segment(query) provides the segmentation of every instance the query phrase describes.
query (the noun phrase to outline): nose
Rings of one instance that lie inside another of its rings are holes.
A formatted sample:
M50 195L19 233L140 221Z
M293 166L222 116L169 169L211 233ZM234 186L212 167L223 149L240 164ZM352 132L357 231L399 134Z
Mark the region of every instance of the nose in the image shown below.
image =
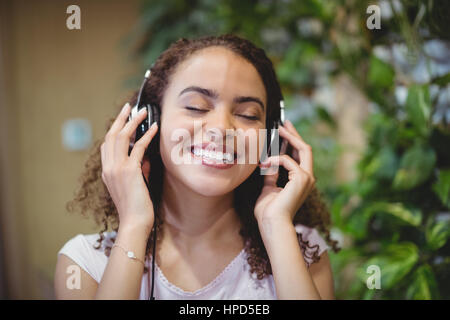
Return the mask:
M226 143L226 141L234 136L234 131L235 129L233 121L229 111L227 107L223 106L224 107L218 107L209 113L208 117L205 118L204 130L209 141L221 142Z

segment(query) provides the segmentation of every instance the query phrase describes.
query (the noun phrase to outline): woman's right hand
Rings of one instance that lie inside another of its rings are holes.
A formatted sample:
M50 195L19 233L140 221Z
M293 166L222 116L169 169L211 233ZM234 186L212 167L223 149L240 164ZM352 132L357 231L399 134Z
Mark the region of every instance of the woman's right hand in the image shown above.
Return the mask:
M144 107L131 121L127 121L131 109L128 102L123 108L107 133L104 141L101 146L102 178L117 209L121 226L142 227L149 233L154 223L154 211L151 199L143 177L143 171L142 166L144 153L147 147L157 132L158 129L156 124L150 127L148 131L135 143L129 157L128 152L130 144L130 140L134 135L138 125L145 119L147 113ZM147 167L146 174L147 178L150 170L147 159L145 165Z

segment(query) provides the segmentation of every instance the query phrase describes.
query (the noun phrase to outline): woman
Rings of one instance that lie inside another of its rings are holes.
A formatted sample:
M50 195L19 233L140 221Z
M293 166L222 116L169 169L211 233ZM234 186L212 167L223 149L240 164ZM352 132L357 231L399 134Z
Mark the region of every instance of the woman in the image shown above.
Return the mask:
M248 160L249 146L260 143L259 136L246 136L243 142L232 141L237 150L246 150L243 155L235 153L234 157L244 157L245 163L222 166L224 162L202 152L201 148L210 143L225 145L229 129L241 131L270 129L273 122L280 117L281 91L272 64L263 51L244 39L231 35L207 37L194 40L180 39L163 52L151 69L151 76L144 89L144 100L159 107L161 114L160 127L154 125L134 145L128 156L128 147L138 125L146 116L145 112L129 122L130 106L136 104L137 94L125 106L111 125L102 144L98 143L87 163L79 194L67 207L72 212L77 204L84 213L92 210L97 222L105 226L99 235L76 235L59 251L55 277L55 296L60 299L149 299L150 292L153 234L152 227L156 225L156 242L154 292L156 299L334 299L333 279L325 241L317 232L316 227L326 235L326 239L337 252L336 242L329 238L329 216L314 187L313 160L310 146L306 144L289 121L279 128L279 135L288 141L292 149L290 155L272 156L259 165ZM174 162L173 152L179 141L173 138L174 132L181 129L188 133L194 142L199 138L207 144L192 144L192 157L201 163ZM66 271L70 266L81 267L80 290L68 289ZM150 157L145 150L156 135L159 154ZM274 174L262 175L261 170L279 163L281 169ZM135 255L136 259L130 259L129 250ZM111 232L107 231L109 225L114 226ZM148 179L148 190L143 175ZM258 158L263 150L258 149Z

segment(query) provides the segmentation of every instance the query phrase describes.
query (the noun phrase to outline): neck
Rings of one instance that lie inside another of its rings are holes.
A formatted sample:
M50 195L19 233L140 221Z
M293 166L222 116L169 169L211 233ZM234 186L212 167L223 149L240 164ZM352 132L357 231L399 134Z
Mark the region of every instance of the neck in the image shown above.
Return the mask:
M233 206L233 192L224 195L216 196L205 196L197 193L172 176L166 171L164 175L163 191L159 213L164 220L163 227L164 240L181 248L189 251L195 248L209 248L218 246L233 242L236 238L240 238L239 232L241 224L240 220Z

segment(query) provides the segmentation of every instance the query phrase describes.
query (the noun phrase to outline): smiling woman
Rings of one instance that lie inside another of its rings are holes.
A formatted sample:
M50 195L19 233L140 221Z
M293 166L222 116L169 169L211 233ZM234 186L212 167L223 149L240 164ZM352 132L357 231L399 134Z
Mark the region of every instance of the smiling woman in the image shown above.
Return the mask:
M244 39L231 34L190 40L180 39L163 52L151 69L151 75L142 92L146 103L158 106L161 116L160 127L152 127L136 144L128 158L125 149L144 114L125 124L130 109L126 106L112 123L104 140L97 143L86 165L81 187L75 199L68 203L68 211L91 212L104 229L97 235L79 235L68 242L59 253L55 284L58 298L149 298L149 263L156 261L155 296L159 299L230 299L276 299L333 298L333 280L327 253L328 243L337 251L336 242L329 238L329 214L314 186L311 150L290 122L280 128L280 134L292 147L292 154L269 158L268 163L278 161L281 165L279 173L263 177L259 164L247 162L223 164L225 147L230 137L234 147L247 157L250 145L260 145L259 135L248 135L243 141L227 135L227 130L260 130L271 128L280 117L281 90L271 62L263 51ZM187 146L200 163L174 163L172 153L178 142L172 139L174 131L184 129L194 143ZM89 284L77 296L65 287L66 279L65 268L74 262L83 268L83 281ZM159 154L144 155L145 148L159 131ZM157 233L157 251L154 257L151 253L153 225ZM115 242L138 259L131 261L122 251L112 248ZM225 157L240 157L241 153L235 152ZM213 144L216 148L213 154L207 147ZM137 99L137 92L130 102L133 106ZM325 235L325 240L320 236L318 230ZM148 191L142 173L148 183Z

